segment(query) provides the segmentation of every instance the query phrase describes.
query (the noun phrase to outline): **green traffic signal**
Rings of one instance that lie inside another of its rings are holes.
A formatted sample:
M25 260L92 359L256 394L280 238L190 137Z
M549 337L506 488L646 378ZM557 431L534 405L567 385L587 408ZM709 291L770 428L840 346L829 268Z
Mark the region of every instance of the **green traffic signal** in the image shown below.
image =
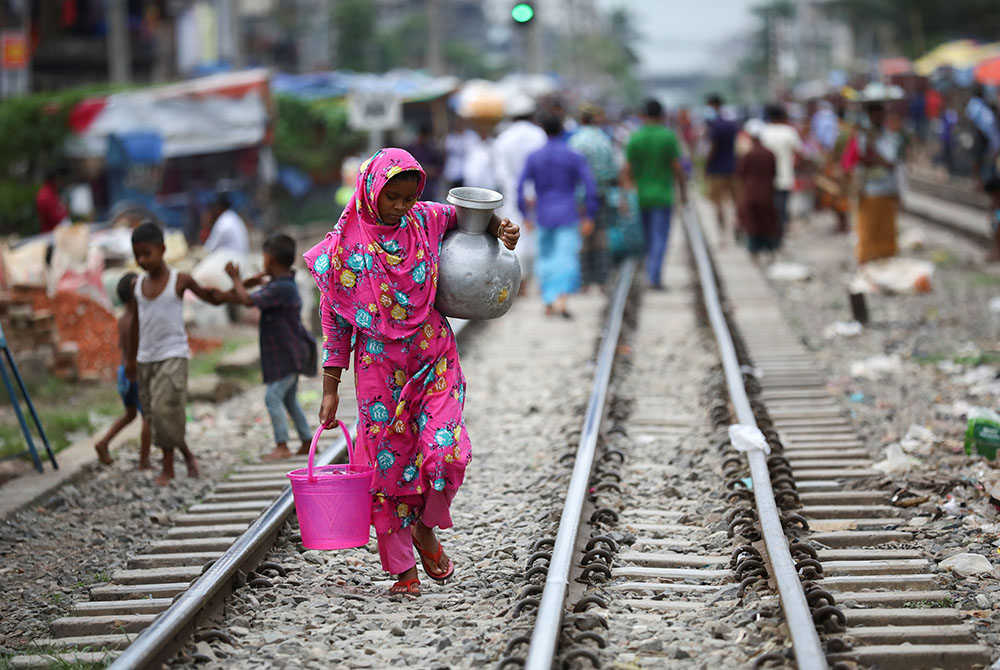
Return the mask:
M527 23L533 19L535 11L531 3L522 2L515 5L511 11L511 15L514 21L520 23Z

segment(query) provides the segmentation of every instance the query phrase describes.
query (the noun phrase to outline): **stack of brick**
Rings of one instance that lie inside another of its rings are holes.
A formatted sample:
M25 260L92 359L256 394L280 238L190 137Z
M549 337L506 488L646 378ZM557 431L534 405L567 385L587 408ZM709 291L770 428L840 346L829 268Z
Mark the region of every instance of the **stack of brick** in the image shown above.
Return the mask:
M35 307L31 296L20 294L0 295L0 319L8 345L22 375L29 379L38 380L51 373L65 379L76 379L79 374L77 363L77 346L70 344L60 344L55 318L51 309Z

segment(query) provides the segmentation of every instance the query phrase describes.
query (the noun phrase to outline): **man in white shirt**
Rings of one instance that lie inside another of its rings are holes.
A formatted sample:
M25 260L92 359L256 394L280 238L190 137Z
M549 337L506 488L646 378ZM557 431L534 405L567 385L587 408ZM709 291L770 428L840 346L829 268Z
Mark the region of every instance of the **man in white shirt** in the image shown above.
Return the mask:
M498 210L497 215L502 218L506 217L521 227L521 237L516 251L523 262L522 272L528 274L531 270L530 266L535 253L534 248L534 236L525 228L522 215L517 206L517 186L528 156L546 144L547 137L544 131L531 120L536 108L534 102L526 96L515 96L507 104L507 114L513 118L512 123L495 138L493 147L494 155L494 168L499 187L505 198L503 206Z
M246 255L249 251L249 240L247 228L241 217L231 208L231 204L228 194L220 193L210 209L210 215L214 217L214 223L210 234L204 245L204 250L208 253L221 249L229 250Z
M774 154L776 163L775 190L775 201L782 238L787 229L789 196L794 187L795 175L794 165L796 156L803 148L802 140L797 130L788 123L787 113L781 105L771 105L765 111L765 127L761 130L760 139L763 145Z

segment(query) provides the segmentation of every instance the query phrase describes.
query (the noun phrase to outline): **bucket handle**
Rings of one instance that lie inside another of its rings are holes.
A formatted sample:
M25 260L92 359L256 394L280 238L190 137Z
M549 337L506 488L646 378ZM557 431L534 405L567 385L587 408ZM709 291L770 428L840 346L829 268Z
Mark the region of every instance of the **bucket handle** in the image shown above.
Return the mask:
M320 436L327 427L320 424L314 435L310 447L308 458L308 483L314 483L316 478L313 472L314 466L314 456ZM353 465L359 463L355 447L357 446L352 439L350 432L344 422L338 419L337 423L344 435L346 441L349 463ZM370 464L366 453L365 458L365 463Z

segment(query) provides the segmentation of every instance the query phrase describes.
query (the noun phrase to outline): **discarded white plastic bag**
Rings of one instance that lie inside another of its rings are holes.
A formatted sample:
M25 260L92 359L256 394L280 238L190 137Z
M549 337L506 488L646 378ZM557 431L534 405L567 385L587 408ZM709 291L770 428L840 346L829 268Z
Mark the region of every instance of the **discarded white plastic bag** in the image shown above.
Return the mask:
M929 429L924 426L917 424L911 424L903 438L898 442L903 451L907 453L927 454L937 440L936 435Z
M852 362L850 366L850 373L852 377L859 378L865 378L873 380L877 380L889 375L897 373L902 370L902 360L898 355L894 354L889 356L883 355L878 355L870 357L861 361Z
M872 468L887 474L903 474L909 471L913 465L921 463L918 459L912 457L907 455L899 444L893 443L887 447L885 459L874 464Z
M736 450L742 452L748 452L756 450L763 451L766 455L770 455L770 447L763 433L755 426L744 424L731 424L728 429L729 438L731 443Z
M900 294L929 291L931 286L930 280L934 272L934 266L932 262L910 258L894 257L867 262L859 269L855 278L866 283L873 289L884 292Z
M860 322L852 320L853 321L836 321L824 328L823 335L825 339L833 339L837 337L854 337L863 333L863 326Z
M775 262L770 265L765 272L767 278L776 281L802 281L810 279L813 275L813 270L809 267L800 263L782 262Z

